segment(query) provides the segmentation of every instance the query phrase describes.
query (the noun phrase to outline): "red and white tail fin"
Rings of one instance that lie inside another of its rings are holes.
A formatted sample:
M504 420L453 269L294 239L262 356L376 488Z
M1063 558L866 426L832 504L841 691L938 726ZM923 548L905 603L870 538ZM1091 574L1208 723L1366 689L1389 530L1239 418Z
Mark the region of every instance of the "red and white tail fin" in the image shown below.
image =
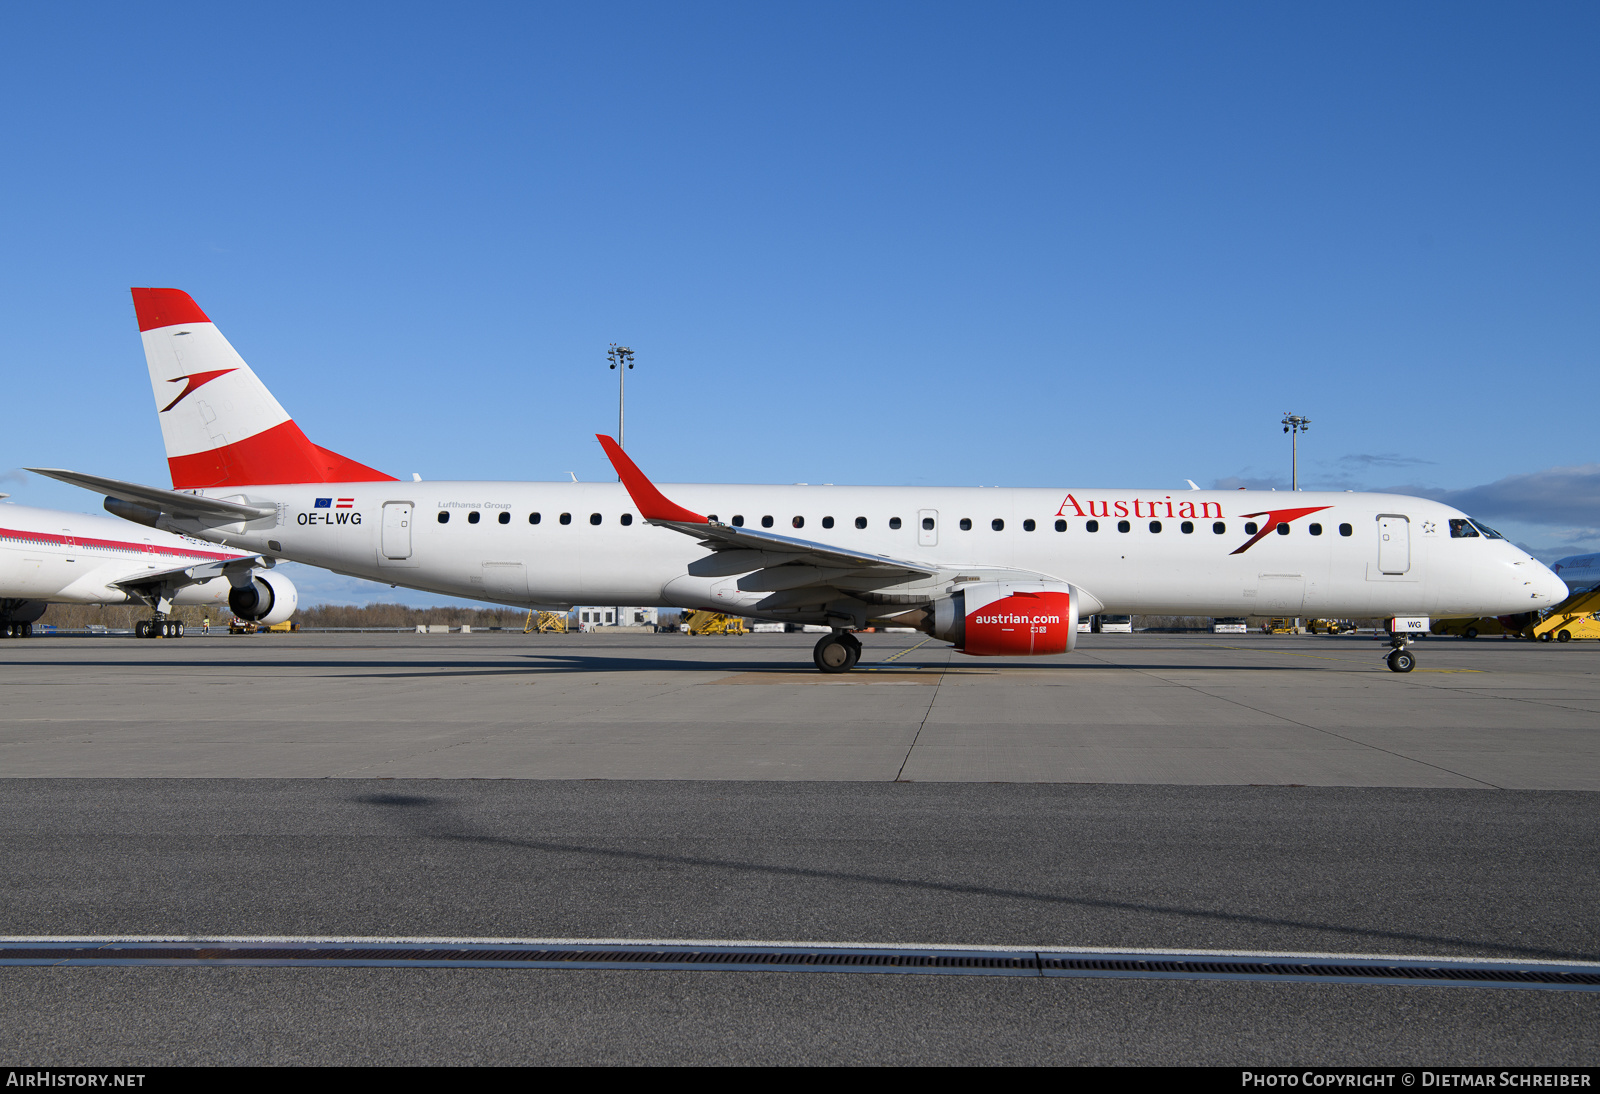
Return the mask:
M188 294L175 288L136 288L131 289L160 421L174 490L274 484L393 480L389 476L312 443Z

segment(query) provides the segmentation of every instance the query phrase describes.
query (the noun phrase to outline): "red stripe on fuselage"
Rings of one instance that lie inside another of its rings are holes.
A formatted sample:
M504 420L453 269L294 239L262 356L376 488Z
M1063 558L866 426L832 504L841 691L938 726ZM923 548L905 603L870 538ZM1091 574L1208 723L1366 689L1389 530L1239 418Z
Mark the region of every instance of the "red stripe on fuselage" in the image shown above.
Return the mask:
M219 448L168 459L174 490L274 484L398 481L393 477L313 444L291 419L236 443Z
M120 541L86 537L79 537L17 529L0 528L0 538L13 537L52 546L122 550L171 557L216 560L225 560L247 556L239 554L210 552L192 549L182 549L142 542Z

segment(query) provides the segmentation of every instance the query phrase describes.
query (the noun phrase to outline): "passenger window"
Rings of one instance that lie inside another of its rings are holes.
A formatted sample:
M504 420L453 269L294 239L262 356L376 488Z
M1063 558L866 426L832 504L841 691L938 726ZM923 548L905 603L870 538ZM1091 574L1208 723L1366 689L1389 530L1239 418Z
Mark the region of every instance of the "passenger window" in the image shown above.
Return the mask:
M1288 535L1290 531L1290 527L1288 523L1284 522L1279 522L1276 527L1277 534L1282 535Z
M995 519L991 521L991 528L995 531L1002 531L1004 528L1004 521L1000 519Z
M1213 530L1214 534L1222 535L1226 533L1226 523L1219 521L1213 523Z
M1067 522L1063 519L1059 519L1055 521L1054 527L1057 532L1065 532L1067 529Z
M1353 527L1347 523L1341 523L1339 527L1339 534L1343 537L1350 537L1353 533Z
M855 527L858 529L866 529L868 525L867 518L859 516L855 519Z
M559 518L559 523L563 525L570 525L572 518L570 513L563 512Z
M619 517L620 523L624 526L631 526L633 519L633 515L630 513L624 513Z
M1117 530L1121 533L1126 533L1130 531L1131 527L1130 522L1126 520L1118 521Z
M1247 522L1245 525L1245 530L1247 534L1252 535L1256 534L1258 530L1258 525L1254 522Z
M1323 529L1321 523L1313 523L1308 526L1309 533L1313 536L1321 536Z
M509 511L502 511L498 517L498 522L503 525L509 524L511 520Z
M478 524L482 516L479 511L474 510L468 513L468 524Z
M447 510L443 510L438 513L437 519L440 524L447 524L451 516Z
M897 530L901 528L902 524L901 518L897 517L893 517L889 519L889 528L892 530Z
M761 519L761 524L763 528L769 528L773 527L774 521L773 517L769 515L764 515Z
M541 514L538 512L533 512L529 514L528 521L529 525L538 525L541 521Z
M1465 519L1451 519L1448 521L1451 538L1479 538L1479 533L1472 525L1470 521Z
M959 528L964 531L969 531L972 527L972 522L970 518L962 518L959 522Z
M717 515L713 513L714 514L707 514L706 518L709 523L717 523L718 519Z
M592 513L589 519L590 524L596 526L600 525L602 521L602 516L598 513Z
M923 530L932 531L936 525L933 517L926 517L922 519L921 523Z
M831 516L826 516L822 518L821 524L824 529L832 529L834 526L834 518Z
M744 527L744 517L740 514L736 514L731 518L731 522L734 527Z
M1099 528L1098 520L1090 520L1086 522L1085 527L1086 531L1093 533L1098 532Z
M1194 524L1190 521L1183 521L1180 526L1180 529L1183 534L1192 534L1194 530Z
M1162 523L1159 521L1150 521L1149 528L1152 533L1160 533L1162 529Z
M1023 525L1024 531L1031 532L1036 529L1036 522L1032 519L1026 519Z
M798 516L798 515L792 518L792 527L799 529L804 527L805 521L803 516Z

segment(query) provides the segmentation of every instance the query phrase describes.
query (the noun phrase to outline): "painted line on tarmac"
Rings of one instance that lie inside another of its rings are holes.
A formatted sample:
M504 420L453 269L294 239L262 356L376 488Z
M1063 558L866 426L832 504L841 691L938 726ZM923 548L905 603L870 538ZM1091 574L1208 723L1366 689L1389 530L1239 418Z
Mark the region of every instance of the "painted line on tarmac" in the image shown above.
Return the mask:
M972 946L921 946L906 944L763 942L724 940L559 939L356 937L165 938L150 936L0 938L0 967L313 967L460 968L901 973L1126 979L1207 979L1273 982L1410 985L1600 992L1600 964L1566 961L1526 962L1517 959L1115 948Z
M1264 651L1286 656L1335 661L1350 663L1371 665L1371 661L1364 659L1346 658L1307 654L1284 650L1268 650ZM1456 673L1482 673L1487 670L1482 670L1455 668L1419 668L1414 670L1421 672ZM1227 645L1222 648L1238 650L1258 650L1258 647L1242 647L1234 645Z

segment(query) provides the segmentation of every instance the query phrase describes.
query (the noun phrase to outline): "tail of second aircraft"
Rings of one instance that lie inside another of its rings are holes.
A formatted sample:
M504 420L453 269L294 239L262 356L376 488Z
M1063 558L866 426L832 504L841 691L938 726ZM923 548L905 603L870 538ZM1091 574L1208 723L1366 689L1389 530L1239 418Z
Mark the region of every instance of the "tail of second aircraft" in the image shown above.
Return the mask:
M173 489L188 490L271 484L393 480L390 476L313 444L189 295L174 288L132 288L132 293L170 467Z

